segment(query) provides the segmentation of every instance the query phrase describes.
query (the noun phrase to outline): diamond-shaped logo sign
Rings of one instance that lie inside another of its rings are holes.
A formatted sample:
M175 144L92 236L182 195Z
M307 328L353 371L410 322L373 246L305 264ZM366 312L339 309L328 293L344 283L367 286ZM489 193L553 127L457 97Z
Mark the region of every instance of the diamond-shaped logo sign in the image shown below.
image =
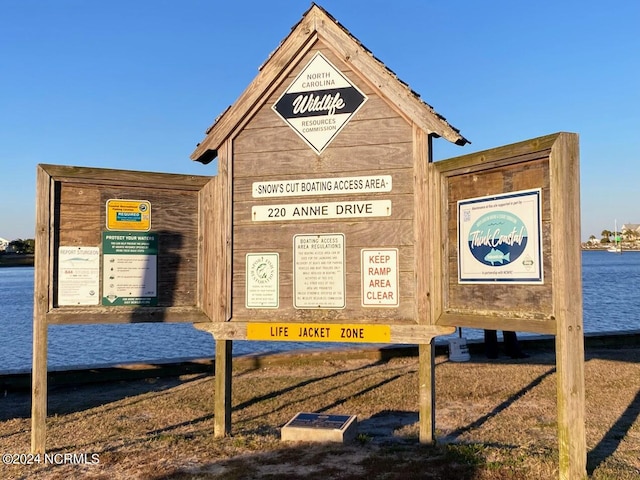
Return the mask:
M273 110L310 146L319 154L324 150L366 101L367 97L354 85L330 62L318 51L273 106Z

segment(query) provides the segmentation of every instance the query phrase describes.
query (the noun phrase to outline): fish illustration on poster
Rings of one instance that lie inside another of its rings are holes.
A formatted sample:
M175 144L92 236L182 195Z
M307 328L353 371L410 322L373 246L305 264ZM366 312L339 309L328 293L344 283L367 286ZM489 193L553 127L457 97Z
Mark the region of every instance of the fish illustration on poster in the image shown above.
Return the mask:
M544 284L541 233L541 189L533 189L496 195L461 200L457 202L458 214L458 283L499 283Z

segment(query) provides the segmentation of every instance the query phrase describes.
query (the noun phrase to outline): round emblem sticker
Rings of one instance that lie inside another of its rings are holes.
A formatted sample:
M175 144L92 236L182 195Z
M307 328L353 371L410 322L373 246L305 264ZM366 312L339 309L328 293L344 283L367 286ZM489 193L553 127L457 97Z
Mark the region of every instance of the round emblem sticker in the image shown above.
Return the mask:
M254 281L259 284L265 284L270 282L274 276L275 268L273 264L269 258L261 257L254 262L251 267L251 275Z
M501 267L515 261L522 254L526 247L528 237L526 227L520 218L509 212L495 211L486 214L477 219L471 227L468 238L468 246L474 258L483 264L494 267Z

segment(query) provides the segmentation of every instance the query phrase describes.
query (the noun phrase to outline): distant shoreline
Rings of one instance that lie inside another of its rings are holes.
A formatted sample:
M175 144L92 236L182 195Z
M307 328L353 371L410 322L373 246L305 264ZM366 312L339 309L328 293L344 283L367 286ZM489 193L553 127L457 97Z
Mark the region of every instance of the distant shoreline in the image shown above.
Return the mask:
M16 254L7 254L3 255L0 255L0 268L21 267L34 267L34 254L28 254L24 255ZM608 247L587 247L583 246L581 251L606 252ZM627 249L622 248L621 253L634 252L640 252L639 248Z
M34 266L34 254L5 254L0 256L0 267L25 267Z
M34 254L4 254L0 256L0 268L5 267L34 267ZM598 247L593 247L582 245L582 251L607 251L608 246ZM621 252L640 252L640 248L623 248Z
M609 247L610 249L610 245L601 247L594 247L586 246L582 245L582 251L601 251L606 252ZM622 253L627 252L640 252L640 248L628 248L622 247L621 251Z

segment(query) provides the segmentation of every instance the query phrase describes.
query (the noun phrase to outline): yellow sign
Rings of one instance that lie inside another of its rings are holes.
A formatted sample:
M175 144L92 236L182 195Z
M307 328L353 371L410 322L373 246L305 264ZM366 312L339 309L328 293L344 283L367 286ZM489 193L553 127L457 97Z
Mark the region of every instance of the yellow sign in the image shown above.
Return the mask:
M149 201L143 200L133 200L111 199L106 201L106 226L108 230L125 231L149 231L151 227L151 205Z
M272 341L294 341L343 342L384 343L390 343L390 325L353 324L328 324L306 323L247 323L247 340Z

